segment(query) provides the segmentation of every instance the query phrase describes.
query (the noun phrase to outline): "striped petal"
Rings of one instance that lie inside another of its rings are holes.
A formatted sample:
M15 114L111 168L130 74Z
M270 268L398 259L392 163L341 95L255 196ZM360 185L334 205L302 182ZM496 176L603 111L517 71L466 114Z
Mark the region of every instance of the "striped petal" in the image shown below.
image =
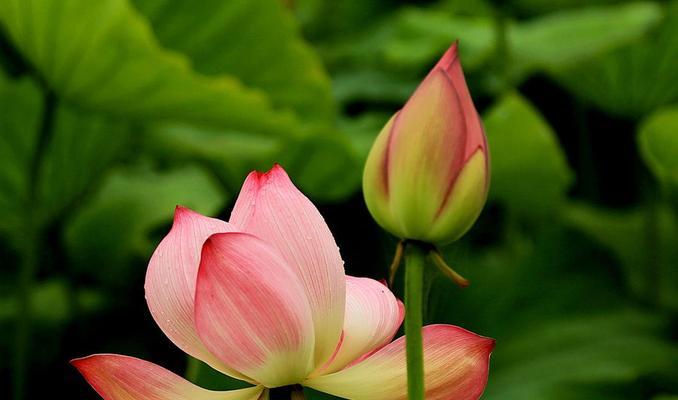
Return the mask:
M139 359L126 356L110 354L101 354L74 360L71 362L100 396L105 400L256 400L263 391L262 387L254 387L231 391L211 391L199 387L171 372L155 364Z
M475 400L481 396L487 381L490 354L494 346L494 340L482 337L455 326L447 325L430 325L423 328L425 379L426 390L425 399L430 400L454 399L459 400ZM405 338L401 337L363 360L341 371L307 380L304 385L333 395L356 400L407 399L407 382L405 344Z
M339 370L360 357L378 349L389 343L393 338L402 322L404 315L404 306L384 284L372 279L346 276L346 308L342 341L336 353L326 367L322 369L321 373L326 374Z
M450 80L458 97L464 116L466 131L466 140L464 153L466 159L470 158L478 149L482 149L485 153L487 150L487 140L482 126L482 122L478 115L465 79L458 53L458 43L454 43L446 52L433 69L433 71L439 69L443 70Z
M340 337L344 318L345 286L343 263L338 248L330 231L323 218L315 207L293 184L283 169L276 164L267 174L252 172L245 181L229 221L243 231L252 233L277 248L287 262L296 272L300 278L310 304L315 334L315 366L322 365L333 354Z
M195 320L200 337L210 351L226 364L267 387L276 387L300 382L311 371L314 342L311 314L307 299L303 294L303 288L297 276L275 249L255 236L244 233L221 233L212 236L204 243L198 276L195 303Z
M206 239L214 233L235 231L233 226L221 220L206 217L181 206L176 208L173 225L169 233L160 243L152 256L147 269L145 287L147 304L154 319L162 330L180 349L194 357L200 359L219 371L238 378L249 380L222 363L207 350L201 342L197 334L194 323L194 299L201 248Z

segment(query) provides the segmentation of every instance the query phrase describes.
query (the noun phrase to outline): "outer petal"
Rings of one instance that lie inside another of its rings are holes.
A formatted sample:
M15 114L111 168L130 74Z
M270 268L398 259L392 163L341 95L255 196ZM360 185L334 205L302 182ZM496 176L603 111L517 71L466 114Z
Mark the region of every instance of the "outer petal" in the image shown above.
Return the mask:
M314 344L312 320L309 306L299 279L274 248L252 235L244 233L224 233L211 236L204 244L198 276L195 305L198 333L208 349L226 364L267 387L276 387L300 382L311 370Z
M430 325L423 328L426 400L447 399L464 400L479 399L484 389L488 378L489 357L494 345L494 340L479 336L460 328L449 325ZM336 373L309 379L304 384L315 389L334 395L355 400L407 399L407 385L405 339L401 337L362 361Z
M447 75L441 69L434 69L420 85L399 113L393 125L387 159L388 164L390 205L406 238L425 240L431 224L444 201L449 187L454 180L464 161L464 149L466 141L466 133L465 121L460 101Z
M459 175L453 188L449 195L444 208L440 212L438 218L432 226L429 235L429 240L436 243L444 243L456 240L469 230L480 214L485 203L488 191L488 182L489 174L486 154L478 149L475 154L471 156Z
M388 170L389 160L389 147L391 143L393 124L400 113L395 113L382 129L371 148L366 161L363 176L363 191L366 204L371 214L380 226L390 232L399 234L401 237L405 234L401 229L394 216L390 206L389 181L389 174Z
M71 362L102 398L106 400L248 400L256 400L263 391L262 387L255 387L238 390L222 392L210 391L199 387L171 372L155 364L139 359L122 355L102 354L74 360Z
M254 172L249 175L243 186L231 216L230 222L242 230L256 235L275 247L300 278L310 304L315 334L315 365L321 365L332 355L340 338L344 316L345 286L343 263L338 248L326 223L314 205L294 186L281 166L275 165L268 173L262 174Z
M475 108L470 92L466 83L460 60L458 54L458 44L454 43L443 56L434 68L434 71L439 68L445 71L451 81L460 101L465 120L467 138L465 146L465 158L467 159L480 148L486 151L487 147L486 139L480 118Z
M403 320L404 314L404 306L384 284L372 279L347 276L346 309L343 336L340 346L328 365L319 372L325 374L334 372L344 367L361 356L380 348L392 340Z
M145 289L148 306L155 321L166 335L181 349L194 357L204 361L216 369L238 378L247 379L226 366L209 352L200 341L194 325L194 298L201 248L206 239L214 233L236 231L233 226L221 220L206 217L188 209L178 206L175 212L174 223L171 230L158 246L150 260L146 276Z

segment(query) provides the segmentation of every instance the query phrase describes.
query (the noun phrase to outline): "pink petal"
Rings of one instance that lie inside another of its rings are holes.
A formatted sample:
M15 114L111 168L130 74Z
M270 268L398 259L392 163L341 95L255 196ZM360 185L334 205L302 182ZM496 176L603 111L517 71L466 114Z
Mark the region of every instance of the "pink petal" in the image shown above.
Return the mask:
M298 277L274 248L253 235L242 233L221 233L212 236L204 243L198 276L195 304L195 319L200 337L208 349L227 365L268 387L275 387L299 382L311 371L314 344L313 329L309 305Z
M431 225L436 219L438 211L443 203L464 162L464 150L467 139L465 121L462 106L449 78L442 69L434 69L422 82L396 117L390 134L389 145L384 163L387 169L390 206L395 219L395 226L401 228L394 232L407 238L429 241L427 236Z
M338 248L328 227L316 207L293 184L283 169L276 164L267 174L252 172L245 181L229 221L241 230L256 235L275 247L300 278L305 292L310 304L315 334L315 366L323 364L333 353L340 338L344 316L345 286L343 263Z
M346 276L346 310L342 342L328 365L322 368L320 373L327 374L339 370L360 357L384 346L392 340L403 320L404 314L404 306L384 284L372 279Z
M458 327L447 325L430 325L423 328L426 399L431 400L443 399L474 400L480 397L487 383L490 354L494 346L494 340L482 337ZM401 337L362 361L341 371L331 374L308 379L303 385L343 398L376 400L383 399L407 399L407 387L405 339Z
M467 132L467 137L465 147L465 158L467 159L479 149L487 150L487 146L486 139L482 125L482 121L478 115L465 79L458 53L458 43L454 43L447 51L436 65L433 70L442 69L447 75L451 81L458 96L464 115Z
M236 231L233 226L221 220L206 217L189 209L178 206L175 212L174 222L171 230L158 246L150 260L146 276L145 286L147 303L153 317L164 333L183 351L207 363L219 371L241 379L247 379L224 364L210 353L201 342L197 334L194 323L194 298L201 248L206 239L214 233Z
M139 359L126 356L110 354L101 354L74 360L71 362L102 398L106 400L250 400L256 400L264 389L260 387L253 387L239 390L218 392L204 389L155 364Z

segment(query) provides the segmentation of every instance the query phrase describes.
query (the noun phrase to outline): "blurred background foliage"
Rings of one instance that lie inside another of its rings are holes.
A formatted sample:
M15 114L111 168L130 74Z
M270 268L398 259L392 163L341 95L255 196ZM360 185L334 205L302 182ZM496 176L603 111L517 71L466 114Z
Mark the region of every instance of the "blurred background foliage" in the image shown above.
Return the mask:
M96 395L67 363L71 358L97 352L117 352L152 360L213 389L241 384L219 376L175 348L154 325L143 299L143 278L150 253L169 226L175 203L226 219L245 173L280 162L302 189L318 204L335 234L350 274L383 278L395 243L370 220L359 192L362 164L374 137L452 41L459 39L463 64L476 104L484 119L492 154L492 182L489 204L470 235L445 250L450 261L473 282L463 291L430 271L427 321L457 324L498 340L485 399L638 399L671 400L678 396L678 2L593 0L423 1L415 4L394 0L339 2L323 0L190 1L186 0L0 0L0 379L0 398L26 399L54 396L95 399Z

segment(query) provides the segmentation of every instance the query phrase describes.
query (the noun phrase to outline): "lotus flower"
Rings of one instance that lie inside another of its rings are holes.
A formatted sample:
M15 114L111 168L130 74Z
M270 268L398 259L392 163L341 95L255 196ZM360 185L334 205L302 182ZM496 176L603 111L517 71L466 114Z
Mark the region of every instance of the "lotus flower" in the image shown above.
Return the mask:
M364 171L363 188L367 205L373 217L384 229L403 239L412 239L435 244L443 244L458 239L473 225L485 203L489 179L487 143L481 122L467 87L455 43L444 55L427 76L401 110L390 119L378 136L369 154Z
M225 374L252 383L250 388L219 392L203 389L159 366L133 357L109 354L94 355L71 362L105 400L224 400L267 399L272 388L302 385L348 399L406 399L405 338L391 341L403 319L403 306L383 284L371 279L346 276L339 250L328 227L316 208L292 183L282 168L276 165L269 173L252 172L244 183L229 222L206 217L185 208L177 207L172 228L156 249L149 263L145 285L147 302L152 315L161 329L180 349ZM451 325L432 325L423 328L427 393L429 399L477 399L485 387L493 341Z

